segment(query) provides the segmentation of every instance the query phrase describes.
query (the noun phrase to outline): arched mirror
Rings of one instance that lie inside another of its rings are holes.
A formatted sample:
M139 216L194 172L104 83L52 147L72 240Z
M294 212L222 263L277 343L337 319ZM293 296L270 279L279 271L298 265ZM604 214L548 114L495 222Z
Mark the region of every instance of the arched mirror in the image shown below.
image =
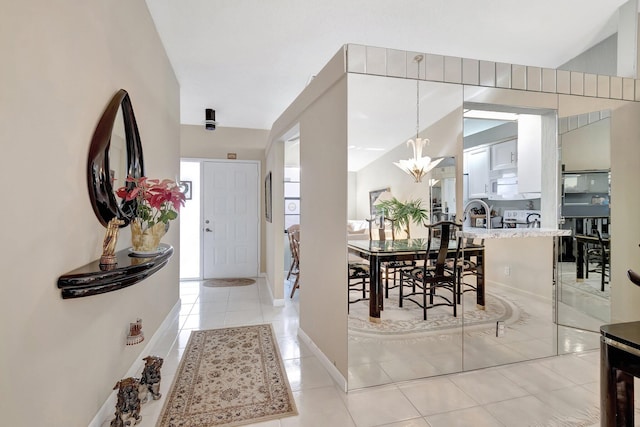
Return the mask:
M116 217L125 221L124 227L129 223L135 212L135 201L119 203L115 194L114 189L125 184L126 176L140 177L144 175L142 146L131 102L128 94L124 89L120 89L114 96L106 108L95 130L89 151L87 176L89 193L93 209L98 219L105 227L112 218ZM128 186L134 185L129 182Z

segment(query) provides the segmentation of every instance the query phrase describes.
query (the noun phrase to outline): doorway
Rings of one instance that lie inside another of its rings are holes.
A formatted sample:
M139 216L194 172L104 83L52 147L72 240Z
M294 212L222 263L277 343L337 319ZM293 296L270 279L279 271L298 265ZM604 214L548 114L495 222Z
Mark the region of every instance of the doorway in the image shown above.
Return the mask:
M236 277L255 277L259 272L259 162L188 160L181 160L181 181L188 184L189 192L185 206L180 210L181 245L180 280L211 278Z

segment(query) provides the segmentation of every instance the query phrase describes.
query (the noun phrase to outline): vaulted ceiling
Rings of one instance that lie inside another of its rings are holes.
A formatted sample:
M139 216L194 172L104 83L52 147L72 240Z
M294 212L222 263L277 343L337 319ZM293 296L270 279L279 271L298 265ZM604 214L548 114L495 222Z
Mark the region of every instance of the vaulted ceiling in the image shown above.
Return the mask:
M181 123L203 125L205 108L215 108L219 126L269 129L274 121L304 88L309 81L344 44L352 43L520 64L555 68L617 31L618 9L626 0L543 0L529 1L503 0L402 0L398 1L374 0L146 0L181 87Z

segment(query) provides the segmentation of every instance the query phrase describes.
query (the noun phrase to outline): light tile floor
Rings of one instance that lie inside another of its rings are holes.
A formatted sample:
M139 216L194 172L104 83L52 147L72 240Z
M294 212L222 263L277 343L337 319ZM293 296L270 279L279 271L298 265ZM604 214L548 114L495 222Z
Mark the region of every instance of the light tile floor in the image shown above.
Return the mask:
M181 282L180 287L182 309L169 330L156 344L153 353L164 357L161 388L163 399L143 404L141 427L150 427L155 425L191 330L262 323L271 323L274 327L283 360L300 415L253 425L262 427L367 426L412 427L499 426L599 426L599 353L595 351L546 358L468 372L395 383L345 392L338 389L319 361L297 337L298 323L298 293L282 307L272 307L264 279L258 278L255 285L230 288L206 288L197 281Z

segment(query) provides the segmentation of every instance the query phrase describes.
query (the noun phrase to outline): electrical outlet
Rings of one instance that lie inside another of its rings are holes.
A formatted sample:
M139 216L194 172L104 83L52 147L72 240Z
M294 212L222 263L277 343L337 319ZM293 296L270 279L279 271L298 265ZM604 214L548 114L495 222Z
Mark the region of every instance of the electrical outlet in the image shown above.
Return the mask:
M506 276L510 276L510 271L511 273L510 266L505 266L504 269L504 275Z
M503 321L497 321L496 324L496 337L500 337L504 336L505 332L505 325Z

